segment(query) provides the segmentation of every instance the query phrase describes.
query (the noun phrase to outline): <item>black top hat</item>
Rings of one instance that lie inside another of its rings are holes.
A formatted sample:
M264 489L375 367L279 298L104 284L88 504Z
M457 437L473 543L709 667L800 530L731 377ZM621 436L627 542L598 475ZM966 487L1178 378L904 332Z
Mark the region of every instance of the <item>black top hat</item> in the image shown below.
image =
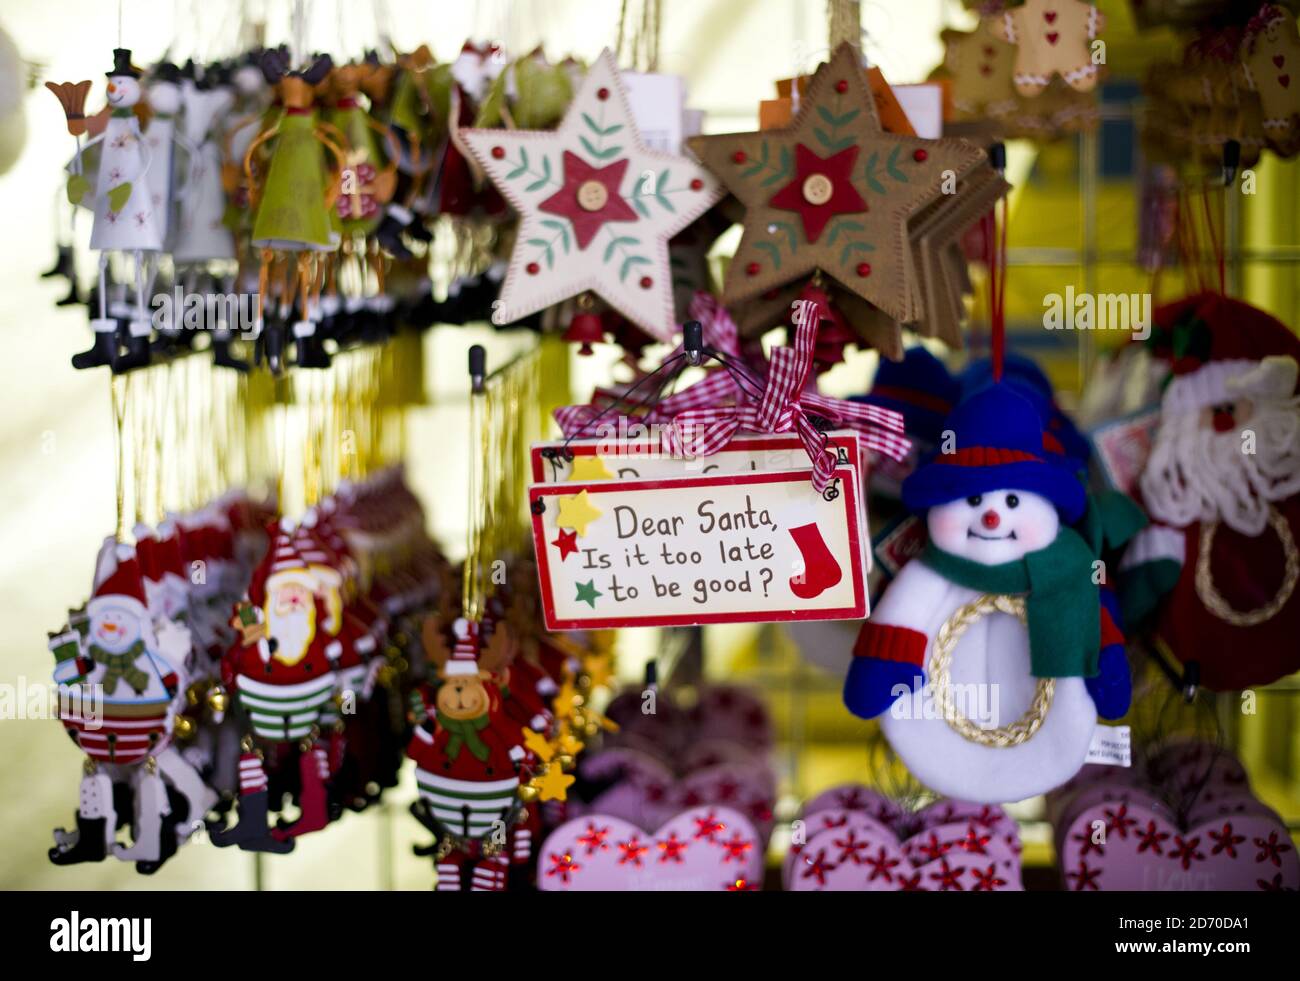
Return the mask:
M120 76L128 76L137 79L141 77L142 72L131 64L131 51L127 49L116 48L113 52L114 58L114 68L105 74L109 77Z
M152 74L153 80L173 83L178 84L183 77L181 69L173 63L169 62L162 62L154 67Z

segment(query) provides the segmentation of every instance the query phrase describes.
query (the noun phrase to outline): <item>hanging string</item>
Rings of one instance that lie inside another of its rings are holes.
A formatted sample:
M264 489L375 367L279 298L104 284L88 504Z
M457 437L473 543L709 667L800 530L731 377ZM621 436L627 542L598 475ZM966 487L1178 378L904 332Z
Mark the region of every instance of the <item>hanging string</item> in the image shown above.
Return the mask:
M847 42L860 49L861 33L861 14L859 0L828 0L828 16L829 20L828 39L830 49L832 53L842 43Z
M998 223L996 202L990 213L982 219L986 230L986 241L990 242L989 261L989 312L992 371L994 380L1001 381L1005 354L1005 303L1007 232L1009 201L1004 197L1001 201L1002 209L1002 222Z
M1216 230L1216 223L1212 212L1211 199L1212 186L1208 183L1202 186L1201 197L1207 235L1209 240L1210 254L1208 259L1217 265L1218 293L1226 295L1226 270L1224 250L1225 244Z

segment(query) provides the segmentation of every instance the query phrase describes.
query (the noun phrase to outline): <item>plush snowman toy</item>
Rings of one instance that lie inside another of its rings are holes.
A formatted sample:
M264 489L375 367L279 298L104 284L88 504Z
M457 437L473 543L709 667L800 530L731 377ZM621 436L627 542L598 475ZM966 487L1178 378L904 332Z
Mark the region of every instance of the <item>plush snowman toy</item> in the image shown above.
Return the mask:
M951 442L903 483L904 504L925 517L930 542L922 554L904 566L861 631L843 693L847 707L862 718L884 714L881 726L896 754L925 785L945 796L981 802L1012 802L1042 793L1065 782L1084 764L1098 715L1092 692L1128 679L1122 637L1100 602L1093 551L1069 525L1085 510L1085 492L1077 477L1044 453L1042 427L1031 404L1005 384L995 383L967 399L946 420Z

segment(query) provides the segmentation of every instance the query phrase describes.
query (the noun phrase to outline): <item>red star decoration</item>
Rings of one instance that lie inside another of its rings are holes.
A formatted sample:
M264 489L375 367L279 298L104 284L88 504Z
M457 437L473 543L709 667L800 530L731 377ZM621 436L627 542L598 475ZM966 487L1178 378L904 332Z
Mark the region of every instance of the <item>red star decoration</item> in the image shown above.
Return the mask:
M677 839L675 831L666 840L658 842L658 847L662 853L660 859L660 864L673 861L679 864L683 862L682 854L688 846L688 842Z
M758 886L750 883L743 877L724 884L725 891L758 891Z
M547 876L557 876L567 885L570 881L570 875L580 869L580 865L574 862L572 856L566 853L562 855L551 853L550 858L553 866L545 872Z
M950 844L940 842L934 832L931 833L928 841L918 844L917 849L927 862L945 855L950 850Z
M770 802L760 800L754 802L750 807L750 815L757 821L761 823L770 819L772 815L772 811Z
M1002 817L1001 812L985 804L979 815L973 816L970 820L985 827L990 828L997 824Z
M1169 856L1173 860L1180 862L1183 870L1188 870L1193 861L1205 860L1204 854L1195 850L1200 840L1199 836L1185 840L1180 836L1174 835L1174 846Z
M858 213L868 210L867 203L853 186L850 176L857 159L859 147L854 145L823 159L802 143L795 145L795 177L769 200L770 207L797 212L801 219L808 242L816 242L829 221L839 214ZM818 175L830 182L830 195L819 203L807 193L806 182Z
M1291 845L1281 842L1276 831L1270 833L1269 839L1254 838L1254 844L1261 849L1255 860L1258 864L1267 860L1276 866L1281 867L1281 855L1291 850Z
M726 831L726 825L718 820L711 810L706 816L694 818L697 827L694 837L698 839L703 838L713 841L716 833Z
M971 871L977 880L971 891L993 891L998 887L1006 885L1008 881L996 876L996 863L992 863L986 870L982 871L976 868Z
M843 814L835 816L828 816L823 818L823 828L832 828L845 826L848 822L848 816Z
M850 810L857 810L863 808L861 792L860 788L854 788L846 792L842 792L838 794L839 803L842 808Z
M562 561L572 554L574 554L579 550L576 543L577 531L570 528L570 530L560 530L558 538L551 543L559 549L560 557Z
M1263 891L1274 891L1278 892L1287 891L1293 891L1288 889L1283 884L1282 874L1280 872L1274 875L1273 880L1257 879L1257 886Z
M751 840L743 838L740 832L736 831L731 839L721 843L725 851L723 860L724 864L734 859L738 862L743 862L754 845Z
M870 866L872 870L868 878L869 882L882 877L887 882L891 882L894 878L891 870L900 864L900 860L889 856L887 851L882 844L876 857L868 856L863 863ZM900 873L899 879L900 883L904 880Z
M740 789L739 784L732 780L728 779L724 779L718 783L716 791L716 797L719 802L727 802L735 800Z
M939 891L964 891L958 877L965 871L966 866L951 867L946 859L942 859L940 869L929 876L931 880L939 883Z
M1127 815L1127 805L1120 805L1116 812L1107 809L1103 812L1108 821L1107 832L1115 832L1119 838L1123 839L1127 838L1127 829L1136 825L1137 821Z
M816 878L819 885L825 885L825 875L834 870L837 866L826 861L826 850L821 848L815 859L809 860L805 857L804 861L807 866L803 874L803 878Z
M955 843L958 847L970 853L983 855L987 854L985 847L991 840L991 835L978 835L973 824L969 825L965 836Z
M839 860L841 864L847 861L857 864L863 864L863 859L859 857L859 852L864 851L870 846L870 842L866 840L861 840L856 837L856 830L850 829L845 838L832 839L832 843L841 849Z
M1089 869L1084 861L1080 859L1078 871L1066 872L1067 879L1074 880L1074 891L1083 891L1088 889L1098 892L1100 888L1096 881L1100 873L1101 869Z
M1215 843L1210 853L1216 855L1224 852L1233 858L1237 857L1236 845L1246 841L1245 835L1234 835L1231 823L1225 823L1222 830L1218 832L1211 830L1208 835Z
M597 828L593 823L589 823L585 834L577 839L578 843L587 848L587 854L591 855L598 851L608 851L608 845L604 842L609 833L609 827Z
M1140 840L1137 851L1141 853L1149 849L1158 855L1163 854L1161 843L1170 837L1170 833L1158 831L1155 821L1151 819L1145 832L1139 832Z
M622 852L618 864L622 865L630 863L637 867L642 867L641 856L648 852L648 847L641 844L638 837L634 836L630 841L617 843Z
M911 877L899 875L897 880L900 891L922 891L920 884L921 873L916 871Z
M620 194L620 186L628 165L628 159L619 160L602 168L592 167L575 154L566 150L563 154L564 184L561 189L538 205L540 211L567 218L572 222L578 248L584 250L606 222L636 222L637 215ZM605 188L605 201L598 209L589 210L579 203L579 190L594 181Z
M1104 853L1104 846L1093 840L1091 833L1082 833L1072 836L1072 840L1079 842L1081 844L1080 857L1085 857L1093 851L1096 851L1099 855Z

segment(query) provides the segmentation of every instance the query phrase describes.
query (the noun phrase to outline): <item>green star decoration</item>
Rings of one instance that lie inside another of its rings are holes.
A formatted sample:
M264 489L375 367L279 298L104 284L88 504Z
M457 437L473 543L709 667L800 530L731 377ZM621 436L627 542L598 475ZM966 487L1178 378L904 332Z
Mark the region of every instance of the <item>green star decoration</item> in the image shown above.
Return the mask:
M594 580L589 580L585 583L576 583L577 595L575 601L587 602L594 610L596 598L604 594L596 590Z

